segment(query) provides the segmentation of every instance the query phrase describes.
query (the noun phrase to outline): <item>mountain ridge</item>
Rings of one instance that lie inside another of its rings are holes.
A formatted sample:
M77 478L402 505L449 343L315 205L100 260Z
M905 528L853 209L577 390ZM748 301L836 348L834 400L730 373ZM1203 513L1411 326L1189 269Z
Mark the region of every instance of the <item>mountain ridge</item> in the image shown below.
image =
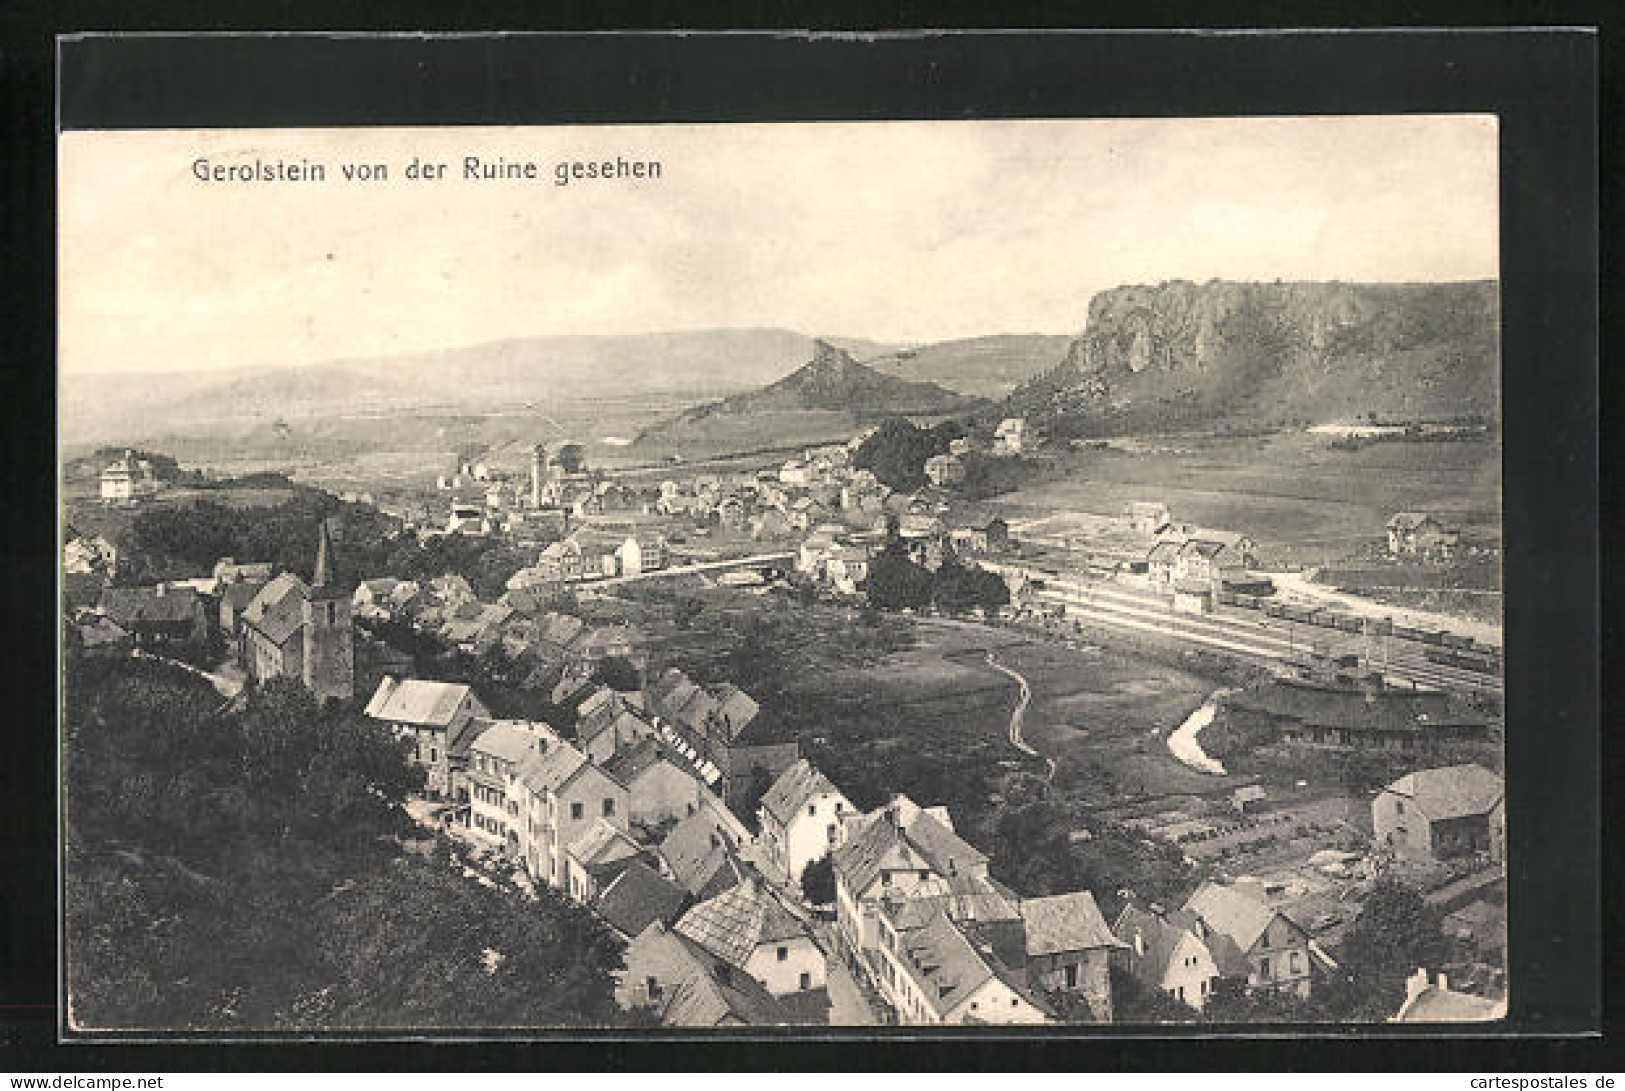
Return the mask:
M1498 284L1494 281L1433 283L1247 282L1213 280L1203 284L1181 281L1122 286L1098 293L1090 300L1087 324L1057 365L1022 384L1005 399L1004 410L1036 416L1061 434L1087 435L1210 424L1252 425L1359 418L1412 419L1491 415L1498 410L1499 322Z

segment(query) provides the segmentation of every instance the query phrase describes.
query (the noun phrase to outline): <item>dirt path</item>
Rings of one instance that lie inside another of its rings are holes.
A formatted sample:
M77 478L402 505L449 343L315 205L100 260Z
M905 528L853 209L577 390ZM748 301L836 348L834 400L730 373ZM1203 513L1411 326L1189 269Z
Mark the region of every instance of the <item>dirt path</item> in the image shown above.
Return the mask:
M1026 713L1031 701L1031 688L1026 678L1018 672L998 662L992 651L988 649L985 653L985 660L988 666L1014 680L1019 688L1018 700L1010 716L1008 734L1011 744L1022 752L1030 756L1044 758L1048 767L1046 781L1052 780L1056 770L1056 761L1041 754L1023 739L1022 732Z

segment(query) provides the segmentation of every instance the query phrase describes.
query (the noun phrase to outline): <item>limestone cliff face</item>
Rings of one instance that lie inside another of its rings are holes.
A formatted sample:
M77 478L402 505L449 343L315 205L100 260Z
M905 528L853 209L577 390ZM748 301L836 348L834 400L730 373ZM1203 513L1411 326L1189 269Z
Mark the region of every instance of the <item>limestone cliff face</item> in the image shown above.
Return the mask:
M1014 406L1039 413L1134 420L1143 425L1189 423L1201 420L1331 419L1375 412L1386 417L1450 416L1495 412L1498 365L1498 296L1495 282L1438 284L1257 283L1173 281L1153 286L1126 286L1099 293L1090 301L1086 326L1061 363L1011 395Z

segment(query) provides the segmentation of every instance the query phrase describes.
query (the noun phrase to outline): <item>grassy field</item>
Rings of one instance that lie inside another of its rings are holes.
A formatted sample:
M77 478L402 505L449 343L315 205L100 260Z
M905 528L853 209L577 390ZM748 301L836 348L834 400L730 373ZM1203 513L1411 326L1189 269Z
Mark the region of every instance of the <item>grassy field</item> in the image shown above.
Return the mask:
M1167 502L1175 519L1248 533L1257 541L1267 562L1321 564L1344 558L1356 544L1382 538L1386 521L1395 511L1424 510L1440 514L1477 538L1500 540L1500 450L1492 440L1442 443L1391 442L1349 451L1334 450L1323 438L1300 433L1282 433L1264 437L1235 439L1190 439L1129 454L1108 449L1059 453L1052 478L994 499L1007 518L1034 518L1069 509L1117 516L1135 499Z

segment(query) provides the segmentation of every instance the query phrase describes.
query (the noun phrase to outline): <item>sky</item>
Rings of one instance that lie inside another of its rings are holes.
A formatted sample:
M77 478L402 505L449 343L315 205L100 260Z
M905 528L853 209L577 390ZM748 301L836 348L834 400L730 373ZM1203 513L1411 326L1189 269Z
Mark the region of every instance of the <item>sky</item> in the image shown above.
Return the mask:
M1445 281L1498 276L1497 130L1493 116L914 122L423 129L64 132L59 144L59 357L62 370L89 373L298 366L542 335L769 327L911 344L1004 332L1079 333L1092 294L1119 285L1175 279ZM199 181L193 167L201 157L214 167L300 160L327 166L325 183ZM618 157L661 163L659 179L553 182L557 164ZM539 180L462 181L459 169L465 156L538 163ZM342 162L388 164L388 182L345 181ZM407 180L403 169L413 159L447 164L445 181Z

